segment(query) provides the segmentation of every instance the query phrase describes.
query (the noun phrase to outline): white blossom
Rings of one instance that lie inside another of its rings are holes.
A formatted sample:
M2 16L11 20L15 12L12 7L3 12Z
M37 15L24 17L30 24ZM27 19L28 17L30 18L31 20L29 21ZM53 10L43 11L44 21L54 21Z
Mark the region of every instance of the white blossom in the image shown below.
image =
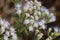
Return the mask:
M58 27L54 27L54 31L57 32L58 32L59 27L58 29Z
M17 9L16 14L21 14L22 12L22 10L18 10Z
M30 21L31 25L32 24L35 22L32 18Z
M38 22L39 26L43 25L43 23L42 22Z
M10 36L9 31L5 31L7 32L5 34L9 37Z
M35 19L36 20L40 19L39 18L36 14Z
M1 34L5 32L5 27L1 27L1 31L2 29Z
M12 40L18 40L17 37L17 36L18 35L14 34L13 33Z
M26 17L29 17L31 15L28 13L26 13Z
M56 21L56 18L54 14L52 13L50 13L51 18L50 21L51 22Z
M43 18L40 22L44 24L46 23L44 19Z
M29 31L33 31L34 30L33 26L29 26Z
M4 35L4 40L9 40L7 35Z
M41 12L38 12L39 17L41 14Z
M43 36L43 33L40 33L37 35L40 40Z
M33 18L34 20L34 16L30 16L32 20Z
M46 25L41 25L42 30L43 29L46 29Z
M13 34L13 31L15 33L16 32L14 28L13 27L12 25L10 28L10 30Z
M39 26L37 22L35 22L34 25L34 27L38 27Z
M17 8L20 8L22 6L19 2L18 4L15 4L16 9Z
M38 7L34 6L32 7L35 9Z
M46 15L49 16L49 10L46 8L42 6L40 10L43 12L45 12Z
M26 11L30 8L30 2L27 2L24 7L23 9Z
M54 16L52 16L50 20L50 22L56 21L56 17Z
M27 18L25 21L24 19L24 24L29 24L30 22L29 18L28 20Z
M9 22L3 19L0 19L0 25L1 25L1 29L2 31L1 31L1 34L3 34L4 40L9 40L9 38L8 38L9 36L13 36L13 35L10 35L12 33L12 34L16 34L16 32L15 29L13 27L11 27ZM17 40L17 35L14 35L15 38L15 40ZM4 34L3 33L4 33ZM12 38L13 39L13 38Z

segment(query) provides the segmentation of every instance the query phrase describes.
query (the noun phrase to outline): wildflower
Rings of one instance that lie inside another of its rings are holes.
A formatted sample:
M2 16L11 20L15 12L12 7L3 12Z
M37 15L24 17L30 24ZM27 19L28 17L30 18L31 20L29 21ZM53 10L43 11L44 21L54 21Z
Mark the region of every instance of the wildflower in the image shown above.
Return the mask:
M9 40L7 35L4 35L4 40Z
M16 14L21 14L22 12L22 10L17 10Z
M39 39L41 39L43 35L43 33L40 33L37 35Z
M34 30L33 26L29 26L29 31L33 31Z
M46 23L44 19L43 18L40 22L44 24Z
M39 18L36 14L35 19L36 20L40 19Z
M33 18L34 20L34 16L30 16L32 20Z
M27 18L25 21L24 19L24 24L29 24L30 22L29 18L28 20Z
M5 31L7 32L5 34L9 37L10 36L9 31Z
M54 16L52 16L50 20L50 22L56 21L56 17Z
M46 25L41 25L42 30L43 29L46 29Z
M26 13L26 17L29 17L31 15L28 13Z
M54 31L57 32L58 32L58 27L54 27Z
M49 10L46 8L42 6L40 10L43 12L45 12L46 15L49 16Z
M2 29L1 34L3 34L2 38L3 36L4 38L4 40L9 40L9 37L12 36L14 35L12 35L9 34L13 33L11 34L16 34L15 29L12 27L11 27L9 22L5 20L1 19L0 19L1 31ZM17 35L15 35L14 36L15 38L15 40L17 40ZM12 37L12 39L13 39L13 38Z
M18 3L19 4L15 4L16 9L17 8L20 8L22 5Z
M30 21L31 25L32 24L35 22L32 18Z
M39 26L37 22L35 22L34 25L34 27L38 27Z
M27 2L24 7L23 9L26 11L30 8L30 2Z

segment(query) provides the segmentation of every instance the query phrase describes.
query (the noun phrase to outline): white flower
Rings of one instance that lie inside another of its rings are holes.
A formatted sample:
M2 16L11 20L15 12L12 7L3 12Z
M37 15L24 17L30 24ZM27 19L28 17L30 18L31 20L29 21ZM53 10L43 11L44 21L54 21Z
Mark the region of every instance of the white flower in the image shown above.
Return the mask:
M37 21L36 23L35 21L34 26L34 27L38 27L39 26Z
M30 20L29 19L25 19L24 22L24 24L29 24L30 22Z
M15 4L16 9L17 8L20 8L22 5L18 3L19 4Z
M43 35L43 33L41 33L37 35L39 39L41 39Z
M10 25L8 21L4 20L3 19L3 24L0 26L4 26L5 28L9 28L9 24Z
M12 25L10 28L10 30L13 34L13 31L15 33L16 32L14 28L13 27Z
M16 14L21 14L22 12L22 10L17 10Z
M50 22L56 21L56 17L54 16L52 16L50 20Z
M44 24L46 23L44 19L43 18L40 22Z
M54 31L56 32L60 31L58 30L59 28L58 27L54 27Z
M12 40L17 40L17 37L15 29L12 27L10 28L10 32L12 36Z
M40 11L40 7L36 7L38 8L36 9Z
M41 14L41 12L38 12L39 17Z
M2 29L1 34L5 32L5 27L1 27L1 31Z
M49 15L49 10L47 9L45 9L45 13L48 17Z
M38 7L34 6L32 7L35 9Z
M38 22L39 26L41 26L42 29L46 29L46 24L45 26L42 22Z
M46 29L46 25L41 25L42 30L43 29Z
M35 16L38 14L35 12L34 15Z
M49 10L46 8L42 6L40 10L43 12L45 12L46 15L49 16Z
M33 26L29 26L29 31L33 31L34 30Z
M25 8L23 8L26 12L30 6L30 4L31 3L27 2L24 7Z
M4 40L9 40L9 38L8 38L9 36L15 36L11 38L14 38L15 40L17 40L17 35L14 34L16 33L15 29L13 27L10 26L10 23L7 21L6 20L0 19L0 25L1 25L1 29L2 31L1 31L1 34L3 34ZM4 34L3 33L4 33ZM11 34L11 35L10 35ZM15 37L15 38L14 37Z
M26 13L26 17L29 17L31 15L28 13Z
M6 28L10 28L9 27L10 24L5 20L0 20L0 23L2 32L0 33L4 33Z
M13 33L12 40L18 40L17 37L17 36L18 35L14 34Z
M42 22L38 22L39 26L43 25L43 23Z
M0 25L2 25L4 23L2 19L0 17Z
M30 11L32 11L33 7L31 8L27 9Z
M10 35L8 31L7 30L5 34L9 37Z
M40 7L41 6L41 2L38 2L38 6Z
M32 24L35 22L32 18L30 21L31 25Z
M10 24L6 21L4 20L0 20L1 27L2 26L8 27Z
M9 40L7 35L4 35L4 40Z
M35 19L36 20L40 19L39 18L36 14Z
M50 13L50 16L54 16L54 14L52 13Z
M34 19L34 16L29 16L33 19Z

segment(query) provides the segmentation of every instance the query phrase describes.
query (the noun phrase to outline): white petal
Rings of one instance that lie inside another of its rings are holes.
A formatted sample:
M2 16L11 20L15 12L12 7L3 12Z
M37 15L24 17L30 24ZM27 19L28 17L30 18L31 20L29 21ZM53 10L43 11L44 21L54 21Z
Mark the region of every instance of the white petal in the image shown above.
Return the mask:
M21 4L16 4L15 7L20 8L21 6Z
M40 22L44 24L46 23L44 19L43 18Z
M34 23L34 27L38 27L39 26L38 23Z
M42 30L43 29L46 29L46 25L41 25Z
M9 38L9 34L10 35L8 31L6 31L6 34Z
M26 19L25 21L24 19L24 24L29 24L30 22L30 20Z
M58 29L58 27L54 27L54 31L56 32L60 31Z
M26 17L29 17L31 15L28 13L26 13Z
M21 14L23 12L21 10L17 10L16 14Z
M29 26L29 31L33 31L34 30L33 26Z
M6 35L4 35L4 40L8 40L8 36Z
M55 16L52 16L51 20L50 18L50 22L56 21L56 17Z

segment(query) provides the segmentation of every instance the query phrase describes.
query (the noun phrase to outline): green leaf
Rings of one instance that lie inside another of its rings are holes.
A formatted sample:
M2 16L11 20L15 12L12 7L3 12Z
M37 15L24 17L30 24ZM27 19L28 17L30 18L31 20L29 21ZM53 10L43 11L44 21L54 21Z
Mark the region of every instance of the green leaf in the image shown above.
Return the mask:
M11 0L15 3L19 3L21 1L19 0Z

